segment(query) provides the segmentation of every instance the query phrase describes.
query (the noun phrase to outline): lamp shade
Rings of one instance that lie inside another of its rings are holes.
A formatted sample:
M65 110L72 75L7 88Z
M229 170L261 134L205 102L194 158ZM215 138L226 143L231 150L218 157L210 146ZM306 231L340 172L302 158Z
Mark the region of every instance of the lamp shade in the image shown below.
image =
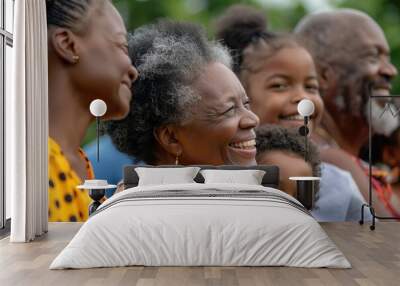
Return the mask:
M94 99L90 104L90 111L92 115L96 117L100 117L104 115L105 114L107 110L107 106L105 102L103 100L99 99Z
M314 112L315 108L313 103L311 100L307 99L304 99L300 101L297 107L298 112L301 116L305 117L307 116L311 116Z

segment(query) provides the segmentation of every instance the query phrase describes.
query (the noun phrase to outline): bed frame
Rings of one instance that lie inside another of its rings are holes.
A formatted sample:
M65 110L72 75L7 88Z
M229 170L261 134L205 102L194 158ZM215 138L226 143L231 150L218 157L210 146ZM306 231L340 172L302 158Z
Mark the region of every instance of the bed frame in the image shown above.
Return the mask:
M262 185L266 187L279 188L279 168L276 166L270 165L244 166L224 165L220 166L204 165L192 165L204 169L209 169L232 170L246 170L250 169L263 170L266 172L262 180ZM146 165L143 164L139 165L128 165L124 166L123 179L124 189L138 186L139 177L135 170L136 167L162 168L173 168L186 167L179 165L168 165L158 166ZM193 179L198 183L204 183L204 179L200 173Z
M263 170L266 172L262 180L262 185L266 187L270 187L274 188L279 189L279 167L272 165L243 166L225 165L220 166L204 165L191 165L194 166L199 167L202 169L209 169L232 170L249 170L247 169ZM139 177L135 170L136 167L161 168L173 168L186 167L181 165L166 165L156 166L141 164L137 165L128 165L124 166L123 173L123 185L124 189L135 187L137 186L139 181ZM104 197L105 191L104 189L99 189L95 190L89 190L89 195L93 201L89 208L89 215L93 214L101 204L101 199ZM204 183L204 179L199 172L195 178L195 182L200 183Z

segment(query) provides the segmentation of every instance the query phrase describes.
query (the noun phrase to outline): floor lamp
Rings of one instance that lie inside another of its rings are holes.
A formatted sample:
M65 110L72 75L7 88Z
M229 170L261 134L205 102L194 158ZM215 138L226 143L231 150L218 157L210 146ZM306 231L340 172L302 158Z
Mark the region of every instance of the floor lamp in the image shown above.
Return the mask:
M390 217L380 216L376 215L375 210L373 206L372 195L372 135L373 133L371 121L372 119L372 101L375 98L383 99L386 98L392 99L393 98L400 98L400 97L395 95L381 96L376 96L370 95L368 104L369 104L368 108L369 124L368 149L369 153L369 180L369 197L368 204L363 204L361 208L361 218L359 222L362 225L364 222L364 209L368 207L372 216L372 223L370 226L370 230L375 230L375 225L376 219L387 220L394 220L400 218L394 217Z

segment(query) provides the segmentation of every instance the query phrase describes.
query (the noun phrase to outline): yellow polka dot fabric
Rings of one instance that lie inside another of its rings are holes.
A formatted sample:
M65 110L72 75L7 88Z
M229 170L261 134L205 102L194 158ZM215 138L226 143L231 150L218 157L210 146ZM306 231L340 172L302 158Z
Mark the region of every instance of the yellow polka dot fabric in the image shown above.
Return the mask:
M49 164L48 168L49 176L48 201L49 205L49 221L56 222L65 222L86 221L88 217L88 207L91 201L87 190L80 190L75 187L82 184L82 180L71 167L67 159L64 155L59 145L50 137L48 141L49 151ZM79 152L82 158L86 163L87 175L87 179L94 179L94 172L89 160L81 148Z

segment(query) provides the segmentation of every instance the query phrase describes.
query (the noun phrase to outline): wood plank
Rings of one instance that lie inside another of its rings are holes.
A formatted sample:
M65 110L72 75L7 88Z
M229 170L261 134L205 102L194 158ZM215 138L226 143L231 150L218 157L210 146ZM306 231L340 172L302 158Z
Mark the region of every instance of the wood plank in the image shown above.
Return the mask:
M330 237L343 252L352 264L353 269L315 269L280 267L128 267L74 270L64 270L50 271L48 267L52 261L66 245L80 228L81 223L49 223L49 233L35 241L27 244L9 243L8 238L0 240L0 285L4 286L13 285L96 285L176 286L185 285L205 286L224 285L235 286L296 285L314 286L329 285L395 286L399 285L400 261L400 224L396 222L379 222L375 231L370 231L368 225L361 226L356 223L322 223L321 225Z

